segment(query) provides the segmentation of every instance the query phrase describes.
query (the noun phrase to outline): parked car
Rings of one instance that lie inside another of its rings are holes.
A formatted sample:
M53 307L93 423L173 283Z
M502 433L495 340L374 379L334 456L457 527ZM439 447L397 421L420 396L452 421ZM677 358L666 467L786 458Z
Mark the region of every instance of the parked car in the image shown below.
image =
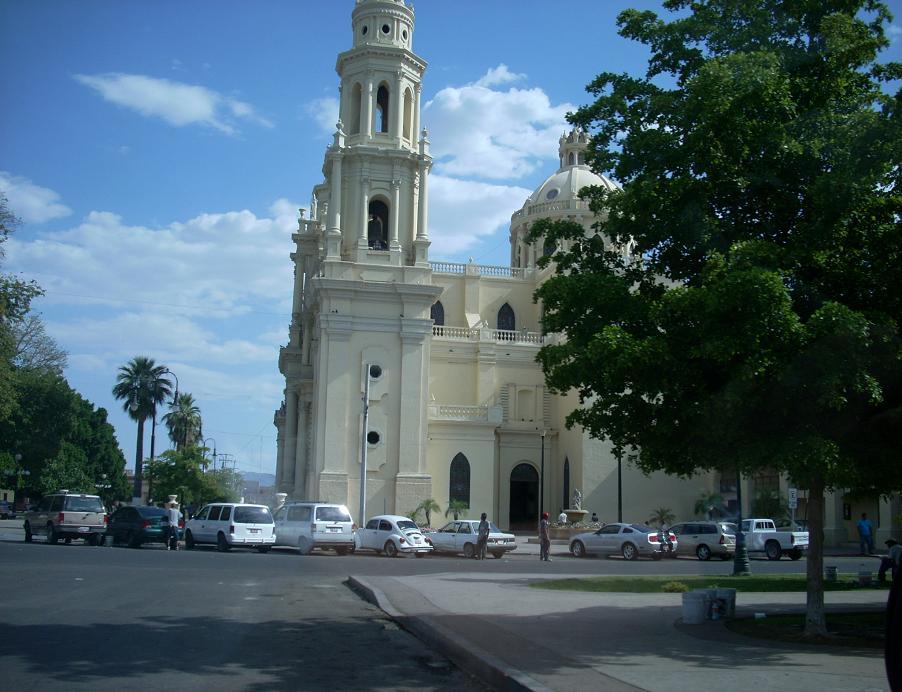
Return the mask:
M454 520L436 531L426 534L426 539L433 545L436 552L461 553L468 558L475 556L479 520ZM491 554L496 558L500 558L506 553L516 549L516 539L513 534L502 532L493 522L489 522L490 530L487 545L487 552Z
M0 519L16 519L16 513L14 507L11 502L5 501L0 501Z
M301 555L307 555L314 549L333 549L341 556L355 551L355 525L346 506L340 504L312 501L292 501L282 506L275 514L276 546L284 546L297 547Z
M633 560L641 556L647 556L657 560L663 556L658 530L642 524L611 523L595 531L578 534L571 539L570 552L575 557L583 557L589 554L620 554L627 560ZM670 530L668 536L675 552L679 549L678 537Z
M56 544L60 538L68 544L73 539L81 539L93 545L102 545L104 541L108 518L107 514L99 496L74 493L64 490L45 496L36 508L26 512L24 522L25 542L32 542L33 535L45 535L49 544Z
M110 517L106 533L114 545L123 543L133 548L138 548L145 543L166 543L170 527L169 523L168 510L152 506L123 506L116 510ZM178 529L180 540L184 534L184 520L181 520Z
M433 550L433 546L429 543L416 524L407 517L395 515L380 515L369 520L363 528L357 529L357 535L356 545L358 549L367 549L382 553L390 557L411 553L420 558Z
M746 548L750 554L759 553L764 553L769 560L779 560L784 554L793 560L799 560L808 548L809 542L809 535L807 531L778 531L772 519L753 518L742 520L742 530L745 536Z
M206 505L191 519L186 522L185 531L185 548L191 550L198 544L215 544L218 550L225 552L236 546L254 547L261 553L268 552L275 542L274 524L272 515L268 507L263 505L236 503L217 503Z
M694 521L674 524L670 527L670 531L677 536L679 544L678 554L695 555L699 560L708 561L712 555L724 560L730 559L735 551L735 531L731 524L721 521Z

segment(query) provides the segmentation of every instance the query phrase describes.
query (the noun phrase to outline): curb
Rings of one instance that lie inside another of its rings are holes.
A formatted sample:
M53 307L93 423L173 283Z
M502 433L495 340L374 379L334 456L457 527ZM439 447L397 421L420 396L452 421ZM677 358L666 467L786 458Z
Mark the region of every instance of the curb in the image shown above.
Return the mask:
M380 609L400 626L417 638L446 657L462 670L478 678L494 689L515 692L552 692L551 689L535 680L521 671L509 666L497 658L477 649L469 642L427 616L422 617L406 615L397 610L382 590L359 577L349 576L346 583L357 594Z

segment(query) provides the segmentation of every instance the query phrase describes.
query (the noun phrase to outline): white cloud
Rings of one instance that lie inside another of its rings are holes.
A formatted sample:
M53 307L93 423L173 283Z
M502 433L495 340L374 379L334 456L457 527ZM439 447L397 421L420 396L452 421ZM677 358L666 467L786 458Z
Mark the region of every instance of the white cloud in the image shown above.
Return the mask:
M141 75L117 73L106 73L97 75L73 75L76 80L100 93L105 100L136 111L144 116L161 118L170 124L179 127L198 124L213 128L227 134L236 134L238 130L235 118L271 128L273 124L257 114L251 105L224 95L205 87Z
M339 117L339 102L337 98L329 97L314 100L304 107L305 113L316 122L323 134L331 135L335 131L335 127Z
M431 135L432 153L436 160L436 173L452 176L472 176L500 180L518 179L532 173L542 162L556 157L559 136L568 128L564 115L576 107L568 103L552 105L546 93L540 88L497 90L488 87L523 77L510 73L506 65L498 65L474 83L459 87L445 87L424 108L423 122L428 126Z
M57 218L61 218L72 214L71 209L59 201L60 197L55 191L36 185L24 177L16 176L4 171L0 171L0 188L7 197L10 211L27 223L41 223Z
M499 84L508 83L525 79L527 75L520 73L511 73L506 65L502 63L495 68L489 69L485 75L474 83L476 86L489 87Z
M489 184L452 178L439 175L430 175L429 180L429 233L431 242L430 253L434 258L466 251L482 237L493 233L499 229L508 227L512 213L520 208L531 191L521 187Z

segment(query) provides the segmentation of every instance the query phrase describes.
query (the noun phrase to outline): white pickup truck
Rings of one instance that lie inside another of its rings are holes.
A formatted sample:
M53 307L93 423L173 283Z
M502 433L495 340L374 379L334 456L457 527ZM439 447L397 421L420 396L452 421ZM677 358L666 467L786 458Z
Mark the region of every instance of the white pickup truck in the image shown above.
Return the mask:
M769 519L752 518L743 520L742 525L747 551L751 553L764 553L769 560L778 560L785 554L793 560L798 560L808 548L809 542L809 535L807 531L778 531L773 520Z

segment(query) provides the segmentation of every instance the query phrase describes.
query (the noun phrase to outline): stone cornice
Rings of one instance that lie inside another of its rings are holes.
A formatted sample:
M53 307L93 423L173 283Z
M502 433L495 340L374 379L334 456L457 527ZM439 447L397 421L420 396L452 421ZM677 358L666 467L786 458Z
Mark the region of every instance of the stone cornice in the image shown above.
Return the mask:
M345 65L351 64L360 59L374 57L381 57L397 62L399 55L402 59L402 64L413 71L420 78L427 67L428 63L407 49L394 46L366 44L339 54L336 61L336 72L342 77Z

